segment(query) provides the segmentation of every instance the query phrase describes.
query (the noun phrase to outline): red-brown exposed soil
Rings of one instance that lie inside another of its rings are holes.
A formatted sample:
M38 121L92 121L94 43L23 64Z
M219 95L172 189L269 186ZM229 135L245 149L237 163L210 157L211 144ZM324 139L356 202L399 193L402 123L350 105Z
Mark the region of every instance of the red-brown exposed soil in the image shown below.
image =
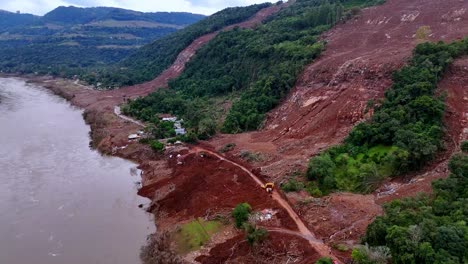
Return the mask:
M158 205L158 215L163 215L166 222L177 223L197 217L204 217L208 214L214 214L218 212L230 212L238 203L247 202L256 210L261 210L269 208L280 211L277 215L279 221L274 226L297 230L296 226L284 209L253 181L249 175L232 164L205 152L190 152L177 158L178 152L169 154L172 158L167 157L169 165L173 170L171 176L145 186L140 190L141 194L153 199L154 193L164 189L168 185L174 186L173 190L164 196L160 195L154 200ZM166 226L160 226L163 230Z
M219 135L209 142L215 148L220 148L228 143L235 143L236 147L229 155L237 156L242 150L261 153L267 158L251 163L272 181L280 182L285 176L296 170L305 170L309 158L324 149L342 141L352 127L357 123L368 118L365 111L368 100L381 98L384 92L391 84L391 73L405 64L415 46L425 40L416 38L416 32L420 27L429 26L427 41L452 41L468 36L468 2L455 0L443 1L429 0L419 1L389 0L384 5L365 9L358 17L336 27L324 35L323 39L327 41L327 49L317 61L307 66L287 98L275 109L269 113L263 129L258 132L245 133L240 135ZM404 196L413 195L421 191L430 191L430 184L433 179L447 176L447 160L460 140L460 135L466 135L466 91L463 87L466 83L466 72L461 71L466 60L460 60L455 63L447 77L440 85L440 89L449 93L446 122L448 134L447 151L439 156L436 162L424 170L424 175L410 175L411 182L404 183L404 178L387 183L372 196L350 195L331 195L327 207L320 207L311 214L308 206L298 212L316 234L324 238L335 235L335 240L356 240L375 216L381 213L377 204ZM353 226L352 234L342 235L343 228ZM333 221L328 221L336 211L343 217L335 217Z
M314 263L321 256L308 247L306 241L298 237L270 232L268 240L264 244L251 248L245 240L243 234L229 240L225 243L219 245L212 249L209 256L199 256L196 260L204 264L235 263L288 263L299 263L303 264Z

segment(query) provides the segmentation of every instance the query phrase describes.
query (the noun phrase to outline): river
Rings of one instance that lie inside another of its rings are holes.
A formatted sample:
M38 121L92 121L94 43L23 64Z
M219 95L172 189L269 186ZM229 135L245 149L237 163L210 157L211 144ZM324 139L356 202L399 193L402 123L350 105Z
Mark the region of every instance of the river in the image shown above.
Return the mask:
M0 78L0 264L24 264L28 263L43 264L140 264L139 255L140 247L145 244L147 236L155 231L151 216L138 207L139 204L148 204L149 200L137 196L138 171L135 164L119 158L103 156L89 147L89 135L90 127L84 123L81 110L71 106L68 102L45 89L14 78Z

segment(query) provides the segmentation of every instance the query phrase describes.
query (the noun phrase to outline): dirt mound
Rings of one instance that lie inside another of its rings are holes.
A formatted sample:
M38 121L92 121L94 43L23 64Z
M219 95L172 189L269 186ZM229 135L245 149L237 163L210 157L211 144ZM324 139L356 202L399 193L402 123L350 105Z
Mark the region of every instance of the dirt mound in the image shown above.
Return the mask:
M422 40L417 40L416 31L422 27L428 27L425 33L428 40L434 41L441 40L448 41L458 39L468 35L468 2L455 0L443 1L432 0L420 1L389 0L384 5L365 9L358 17L339 26L327 33L324 38L327 42L327 48L319 60L307 67L287 99L276 109L270 113L266 122L264 134L258 135L257 140L271 139L287 154L301 152L309 156L316 153L321 143L328 145L337 143L345 136L353 125L365 118L365 110L368 100L381 98L385 89L391 84L391 73L403 65L415 46Z

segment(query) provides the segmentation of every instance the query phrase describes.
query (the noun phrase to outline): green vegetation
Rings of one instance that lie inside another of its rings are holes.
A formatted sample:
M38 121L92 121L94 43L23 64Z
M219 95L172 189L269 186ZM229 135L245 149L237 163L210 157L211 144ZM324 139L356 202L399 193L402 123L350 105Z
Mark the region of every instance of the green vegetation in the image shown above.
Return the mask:
M376 107L371 121L358 124L350 133L343 144L331 148L310 160L307 176L309 180L316 181L323 192L328 192L334 190L341 190L366 193L375 189L383 179L401 174L408 171L420 168L434 157L438 150L442 148L444 98L435 96L435 89L445 70L454 58L468 53L468 39L448 44L442 42L421 44L416 47L411 62L393 75L393 86L385 93L385 97Z
M281 185L281 189L286 192L296 192L304 189L304 185L303 183L298 181L294 178L292 178L288 180L288 181Z
M101 82L106 87L117 87L125 85L131 85L148 81L161 73L173 63L180 52L189 45L197 38L203 35L219 30L224 27L233 24L244 21L252 16L261 9L262 9L272 4L262 4L245 7L227 8L194 24L143 47L120 63L111 68L105 68L85 78L91 83Z
M150 140L149 143L150 147L156 152L161 153L163 152L164 148L165 147L163 143L162 143L157 140Z
M236 29L221 33L198 51L181 76L170 82L170 90L160 90L146 97L129 103L129 114L141 119L144 112L155 113L170 113L184 119L187 127L193 130L199 136L203 120L222 132L233 133L257 129L263 120L265 113L276 106L294 84L303 67L317 57L326 45L318 40L318 36L335 24L345 19L351 10L345 8L343 4L350 6L371 4L379 1L351 1L352 5L346 0L299 0L268 18L266 22L254 29ZM221 100L233 106L224 113L225 104L217 104Z
M468 141L463 141L465 142L462 142L461 146L461 150L466 153L468 152Z
M249 162L258 162L263 160L263 157L261 153L255 152L251 152L246 150L242 150L239 155L241 158Z
M358 264L385 264L389 263L389 259L391 258L390 250L388 247L382 246L374 247L370 247L366 244L367 245L362 245L358 246L352 251L352 255L353 263Z
M448 178L433 182L433 196L422 196L400 200L396 200L384 206L385 214L376 218L374 222L369 226L363 241L374 247L389 247L392 258L392 263L399 264L416 263L420 264L431 263L441 264L452 263L468 263L468 228L467 224L468 214L468 154L460 153L453 156L449 163L450 174ZM353 258L361 257L367 255L360 252L353 252Z
M225 153L231 151L235 148L236 144L234 143L229 143L225 145L220 149L219 150L220 153Z
M6 72L49 74L62 77L87 76L86 80L92 81L93 74L88 74L97 68L106 67L110 64L115 64L132 53L140 47L177 30L202 19L205 16L186 13L145 13L115 8L99 7L95 8L60 7L41 17L29 15L4 12L0 12L0 70Z
M202 245L208 241L212 235L216 233L221 229L222 225L219 221L204 221L201 217L186 224L182 225L178 231L174 235L174 240L176 241L178 252L184 254L189 252L195 250L199 249Z
M234 209L233 208L232 215L235 221L235 226L238 228L242 228L244 223L249 219L249 216L252 209L250 205L247 203L240 203L242 204L238 204Z
M344 244L332 244L332 246L333 248L342 252L345 252L349 250L348 246Z
M331 258L327 257L323 257L321 258L314 263L316 264L333 264L333 262Z
M258 228L249 224L245 223L247 224L244 224L244 229L246 232L246 239L248 243L250 246L254 246L255 244L259 244L266 240L268 236L268 232L266 229L262 228Z

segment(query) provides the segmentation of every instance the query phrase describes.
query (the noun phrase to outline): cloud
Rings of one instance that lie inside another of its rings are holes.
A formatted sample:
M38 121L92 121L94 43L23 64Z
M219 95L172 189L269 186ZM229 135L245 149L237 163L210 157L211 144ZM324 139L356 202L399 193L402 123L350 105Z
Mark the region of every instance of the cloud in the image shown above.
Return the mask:
M266 2L269 0L168 0L170 1L164 0L0 0L0 9L11 11L20 11L23 13L30 13L38 15L42 15L50 11L59 6L67 6L71 5L83 7L106 6L116 7L146 12L169 11L188 12L206 14L208 15L230 6L244 6L259 3Z

